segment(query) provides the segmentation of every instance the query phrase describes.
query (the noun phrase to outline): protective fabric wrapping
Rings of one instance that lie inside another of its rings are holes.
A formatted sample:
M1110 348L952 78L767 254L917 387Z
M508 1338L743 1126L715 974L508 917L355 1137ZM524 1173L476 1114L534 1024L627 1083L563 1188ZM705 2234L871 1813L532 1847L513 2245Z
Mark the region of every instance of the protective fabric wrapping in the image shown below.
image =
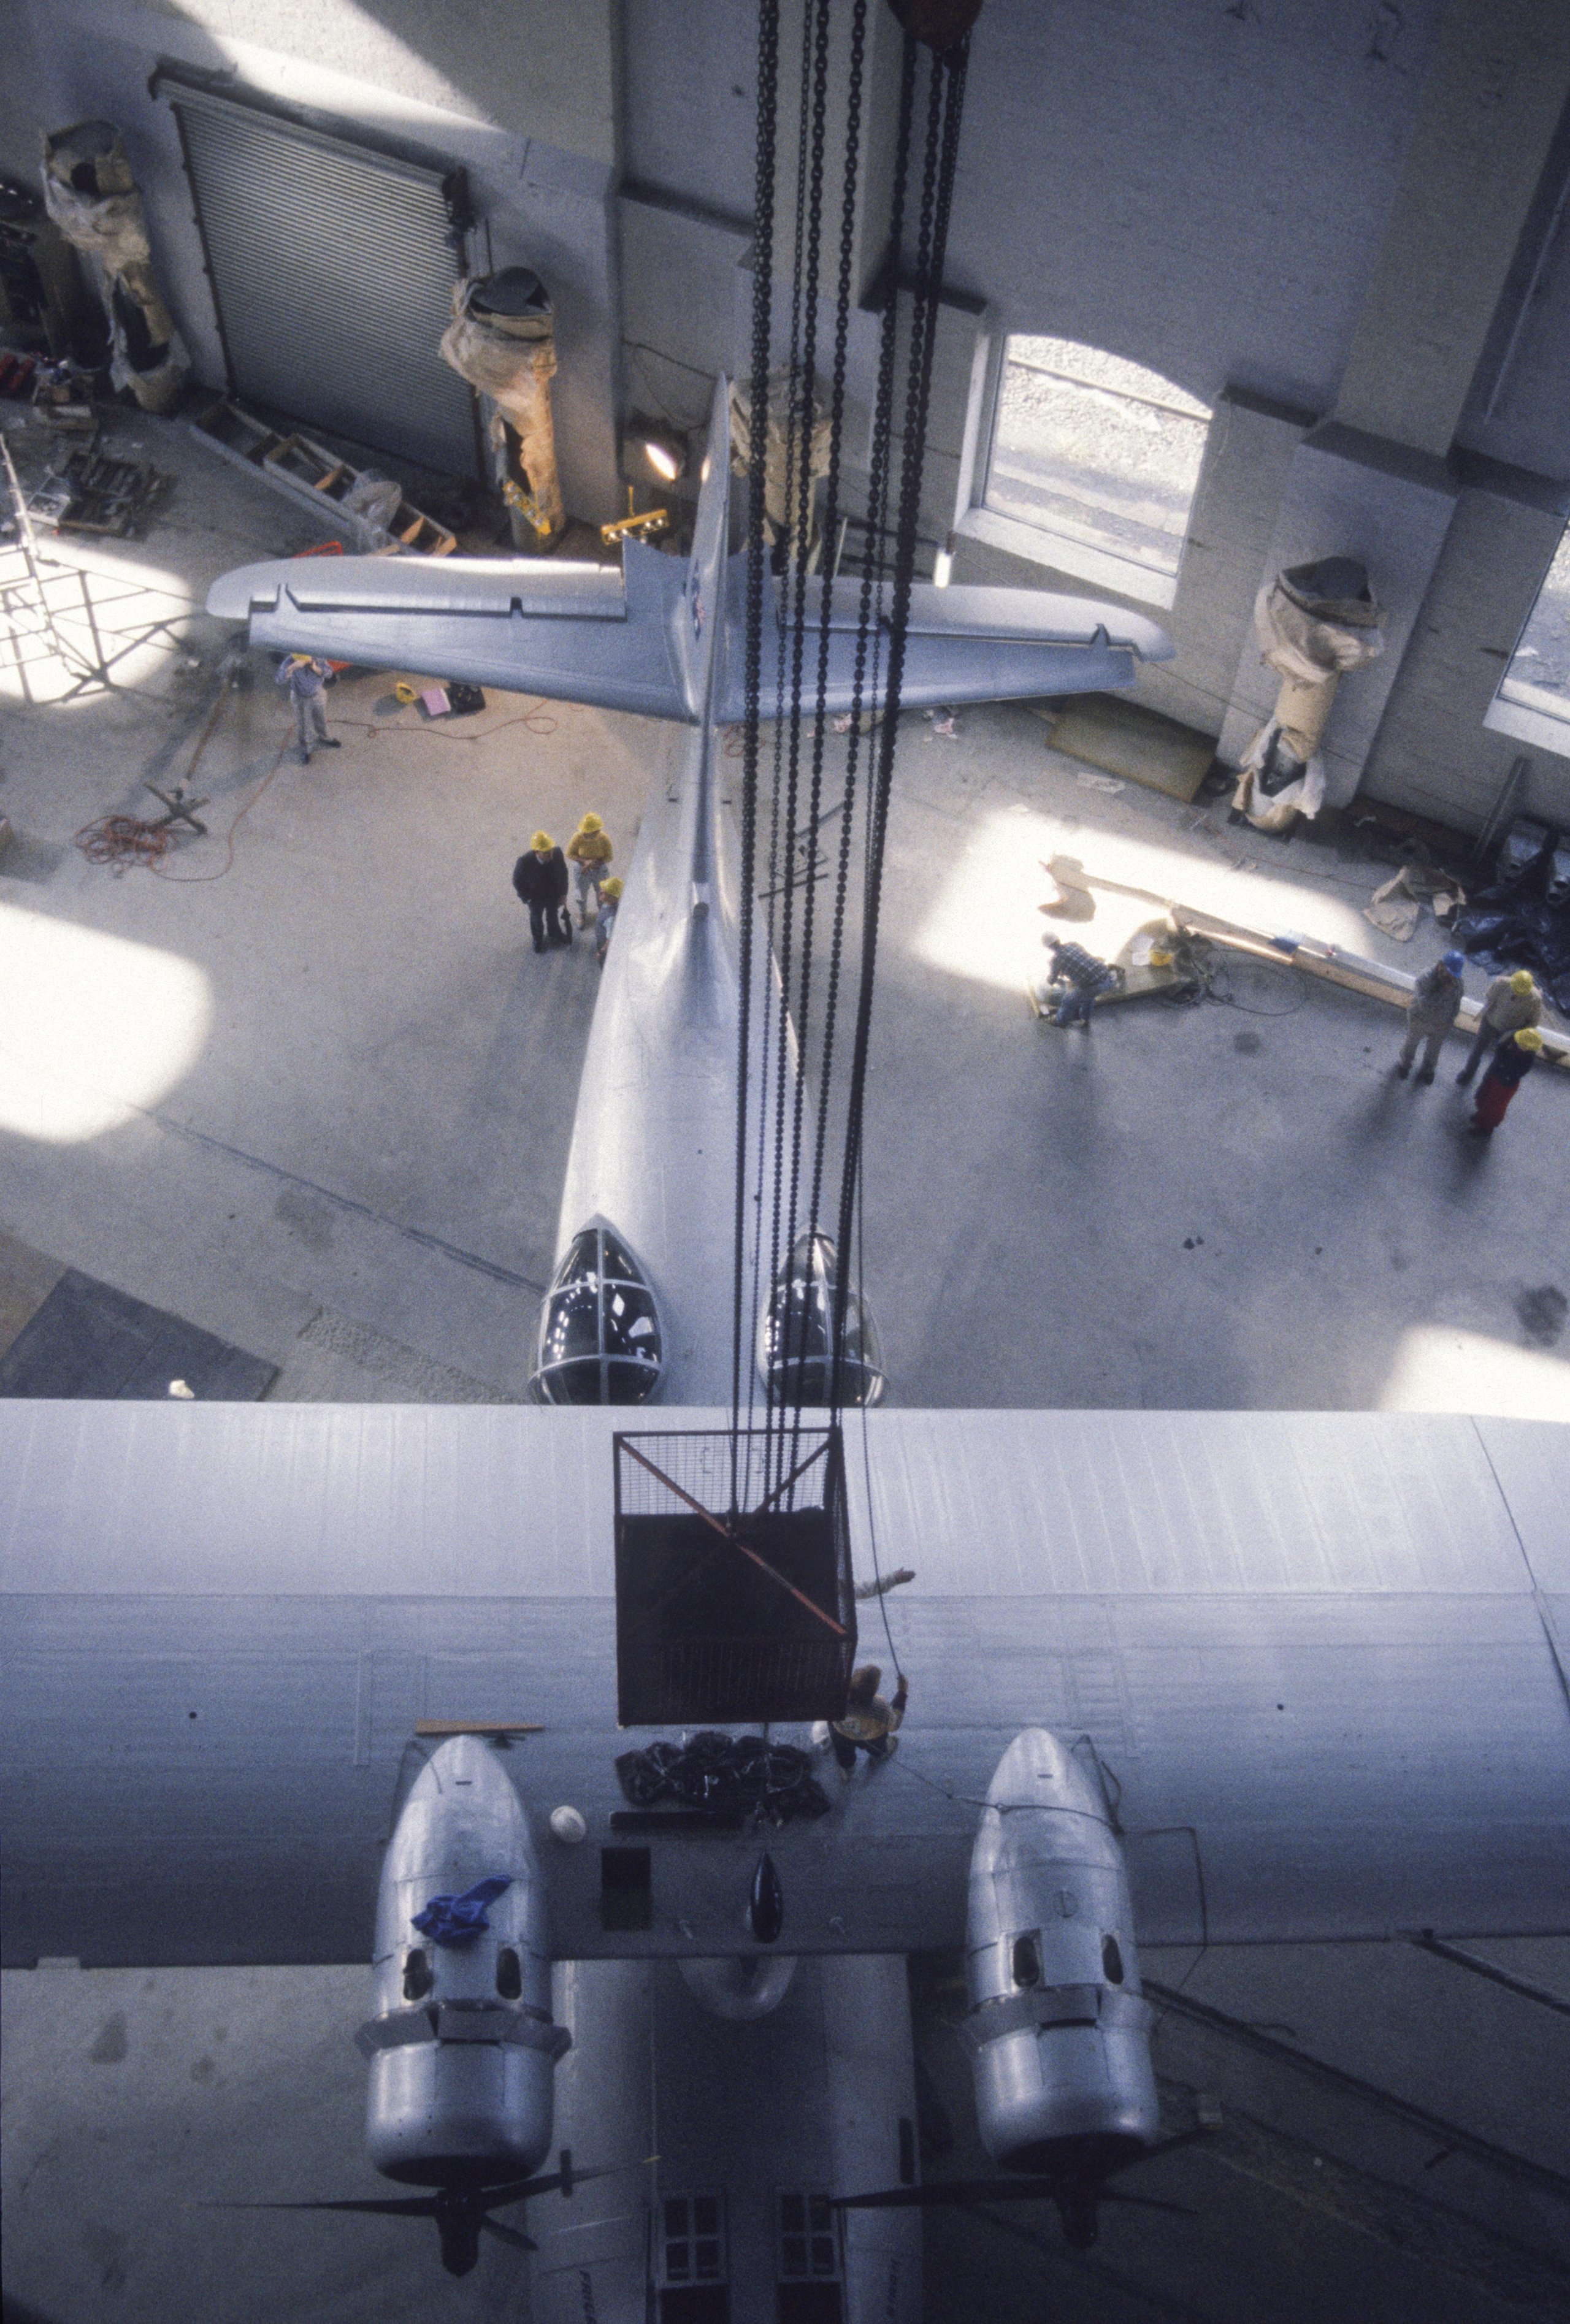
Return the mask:
M625 1798L638 1809L667 1804L682 1807L740 1810L777 1826L798 1818L816 1819L829 1812L830 1803L811 1772L810 1755L792 1746L769 1742L752 1733L735 1738L713 1730L701 1730L680 1748L661 1740L618 1757L614 1765Z
M491 277L464 279L453 287L453 318L439 344L442 359L495 406L491 439L503 470L503 487L517 546L545 550L558 540L567 525L555 450L550 383L557 369L552 305L538 278L523 268L508 268Z
M770 374L767 393L764 496L766 517L776 545L786 540L791 527L790 492L799 489L799 472L791 447L792 436L799 428L800 380L793 378L789 367L780 367ZM733 474L748 474L752 439L752 399L750 381L738 380L730 386L730 415ZM828 473L831 423L827 401L821 389L814 387L813 417L808 451L808 471L813 480ZM816 510L809 502L809 555L817 543Z
M153 272L142 202L119 133L107 122L88 122L42 139L44 201L49 216L77 250L97 262L111 331L111 377L116 388L130 390L143 409L160 413L174 408L189 371L189 356L162 298Z
M1297 813L1314 817L1323 804L1325 775L1318 750L1342 675L1373 661L1383 651L1382 611L1371 596L1365 567L1352 558L1333 558L1283 571L1255 599L1254 625L1262 658L1283 679L1270 718L1254 737L1242 761L1234 803L1261 830L1286 829Z
M1570 1017L1570 909L1549 903L1541 892L1524 892L1521 883L1487 889L1473 897L1454 923L1454 940L1468 955L1494 973L1507 973L1524 967L1529 969L1561 1013Z

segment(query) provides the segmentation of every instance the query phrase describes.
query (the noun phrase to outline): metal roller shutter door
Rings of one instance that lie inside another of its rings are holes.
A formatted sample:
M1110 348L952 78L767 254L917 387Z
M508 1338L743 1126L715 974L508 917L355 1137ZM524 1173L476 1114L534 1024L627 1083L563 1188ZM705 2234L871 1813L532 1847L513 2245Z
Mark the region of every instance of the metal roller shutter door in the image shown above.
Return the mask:
M457 273L443 173L376 154L231 102L166 85L177 114L231 375L230 391L301 420L433 467L472 476L476 472L472 391L437 355Z

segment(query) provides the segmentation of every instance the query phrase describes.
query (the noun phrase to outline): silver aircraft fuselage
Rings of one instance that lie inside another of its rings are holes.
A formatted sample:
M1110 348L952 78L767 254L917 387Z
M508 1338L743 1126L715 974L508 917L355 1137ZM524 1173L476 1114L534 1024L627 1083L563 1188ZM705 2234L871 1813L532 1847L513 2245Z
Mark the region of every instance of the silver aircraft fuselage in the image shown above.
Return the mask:
M724 811L714 729L706 724L679 737L677 771L652 787L609 949L586 1050L560 1208L555 1258L559 1264L578 1232L596 1222L614 1230L646 1275L659 1311L665 1354L660 1400L691 1405L727 1404L731 1396L740 991L740 862L734 825ZM778 982L765 945L753 974L749 1053L763 1058L766 1029L778 1040ZM758 1204L749 1201L745 1221L748 1275L758 1258ZM788 1079L795 1084L794 1041L790 1042ZM766 1226L763 1265L776 1255Z

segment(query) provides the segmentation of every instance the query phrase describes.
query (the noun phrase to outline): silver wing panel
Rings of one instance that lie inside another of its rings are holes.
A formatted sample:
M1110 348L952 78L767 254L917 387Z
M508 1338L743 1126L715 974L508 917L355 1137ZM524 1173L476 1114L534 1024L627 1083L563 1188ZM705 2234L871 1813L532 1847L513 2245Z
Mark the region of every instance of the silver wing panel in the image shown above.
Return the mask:
M1174 649L1157 623L1117 605L1027 590L915 584L900 694L910 707L1123 688L1132 684L1141 663L1172 659ZM859 582L851 577L836 583L831 600L825 707L833 715L851 708L855 699L854 669ZM737 723L745 715L744 556L729 562L726 594L726 634L715 715L725 724ZM765 719L780 715L780 673L793 667L795 638L791 603L775 587L767 601L761 666L761 711ZM815 579L807 586L803 702L810 714L816 706L823 585ZM878 624L876 653L867 659L861 699L870 708L881 702L887 665L887 622Z
M1561 1513L1570 1497L1570 1430L1435 1416L886 1412L865 1421L879 1544L919 1576L887 1609L913 1692L898 1757L872 1779L832 1788L833 1818L771 1835L792 1950L894 1951L960 1941L977 1805L1003 1745L1030 1722L1088 1734L1118 1778L1141 1933L1150 1942L1371 1937L1413 1926L1480 1935L1570 1928L1570 1711L1547 1618L1565 1583ZM420 1716L543 1721L509 1763L537 1814L570 1799L589 1820L587 1845L545 1849L554 1949L569 1958L732 1950L758 1844L754 1833L654 1840L652 1932L609 1935L599 1924L599 1852L617 1805L615 1682L610 1410L17 1404L0 1406L0 1692L5 1962L71 1953L91 1963L355 1960L368 1950L378 1866ZM871 1563L856 1416L849 1425L857 1571Z
M625 545L623 570L503 560L323 558L282 560L241 568L221 577L208 592L208 611L221 618L249 621L251 643L270 650L308 651L374 668L459 680L689 723L698 715L678 657L677 623L683 616L685 570L678 562L635 542Z

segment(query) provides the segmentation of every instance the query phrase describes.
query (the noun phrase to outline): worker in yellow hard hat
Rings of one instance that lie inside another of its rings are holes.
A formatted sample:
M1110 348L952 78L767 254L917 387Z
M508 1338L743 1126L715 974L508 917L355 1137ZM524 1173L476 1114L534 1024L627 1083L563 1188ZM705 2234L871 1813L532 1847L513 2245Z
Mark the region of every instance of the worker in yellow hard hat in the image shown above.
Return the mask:
M611 875L603 881L599 889L599 902L596 925L596 949L598 964L603 969L623 887L621 878Z
M529 909L534 952L542 953L549 943L572 945L571 917L567 909L568 873L562 852L546 831L538 828L532 836L530 851L519 857L512 877L515 892Z
M1499 1041L1474 1102L1472 1128L1479 1133L1490 1136L1501 1121L1517 1089L1543 1053L1545 1038L1536 1026L1528 1026L1506 1034Z
M1542 1013L1542 997L1530 973L1524 969L1493 978L1487 989L1479 1022L1466 1061L1455 1078L1461 1086L1468 1086L1485 1054L1496 1047L1502 1035L1539 1024Z
M578 827L568 844L567 855L572 865L577 897L579 927L586 927L588 918L588 899L592 893L597 913L600 889L614 856L614 848L598 813L590 810L582 816Z

